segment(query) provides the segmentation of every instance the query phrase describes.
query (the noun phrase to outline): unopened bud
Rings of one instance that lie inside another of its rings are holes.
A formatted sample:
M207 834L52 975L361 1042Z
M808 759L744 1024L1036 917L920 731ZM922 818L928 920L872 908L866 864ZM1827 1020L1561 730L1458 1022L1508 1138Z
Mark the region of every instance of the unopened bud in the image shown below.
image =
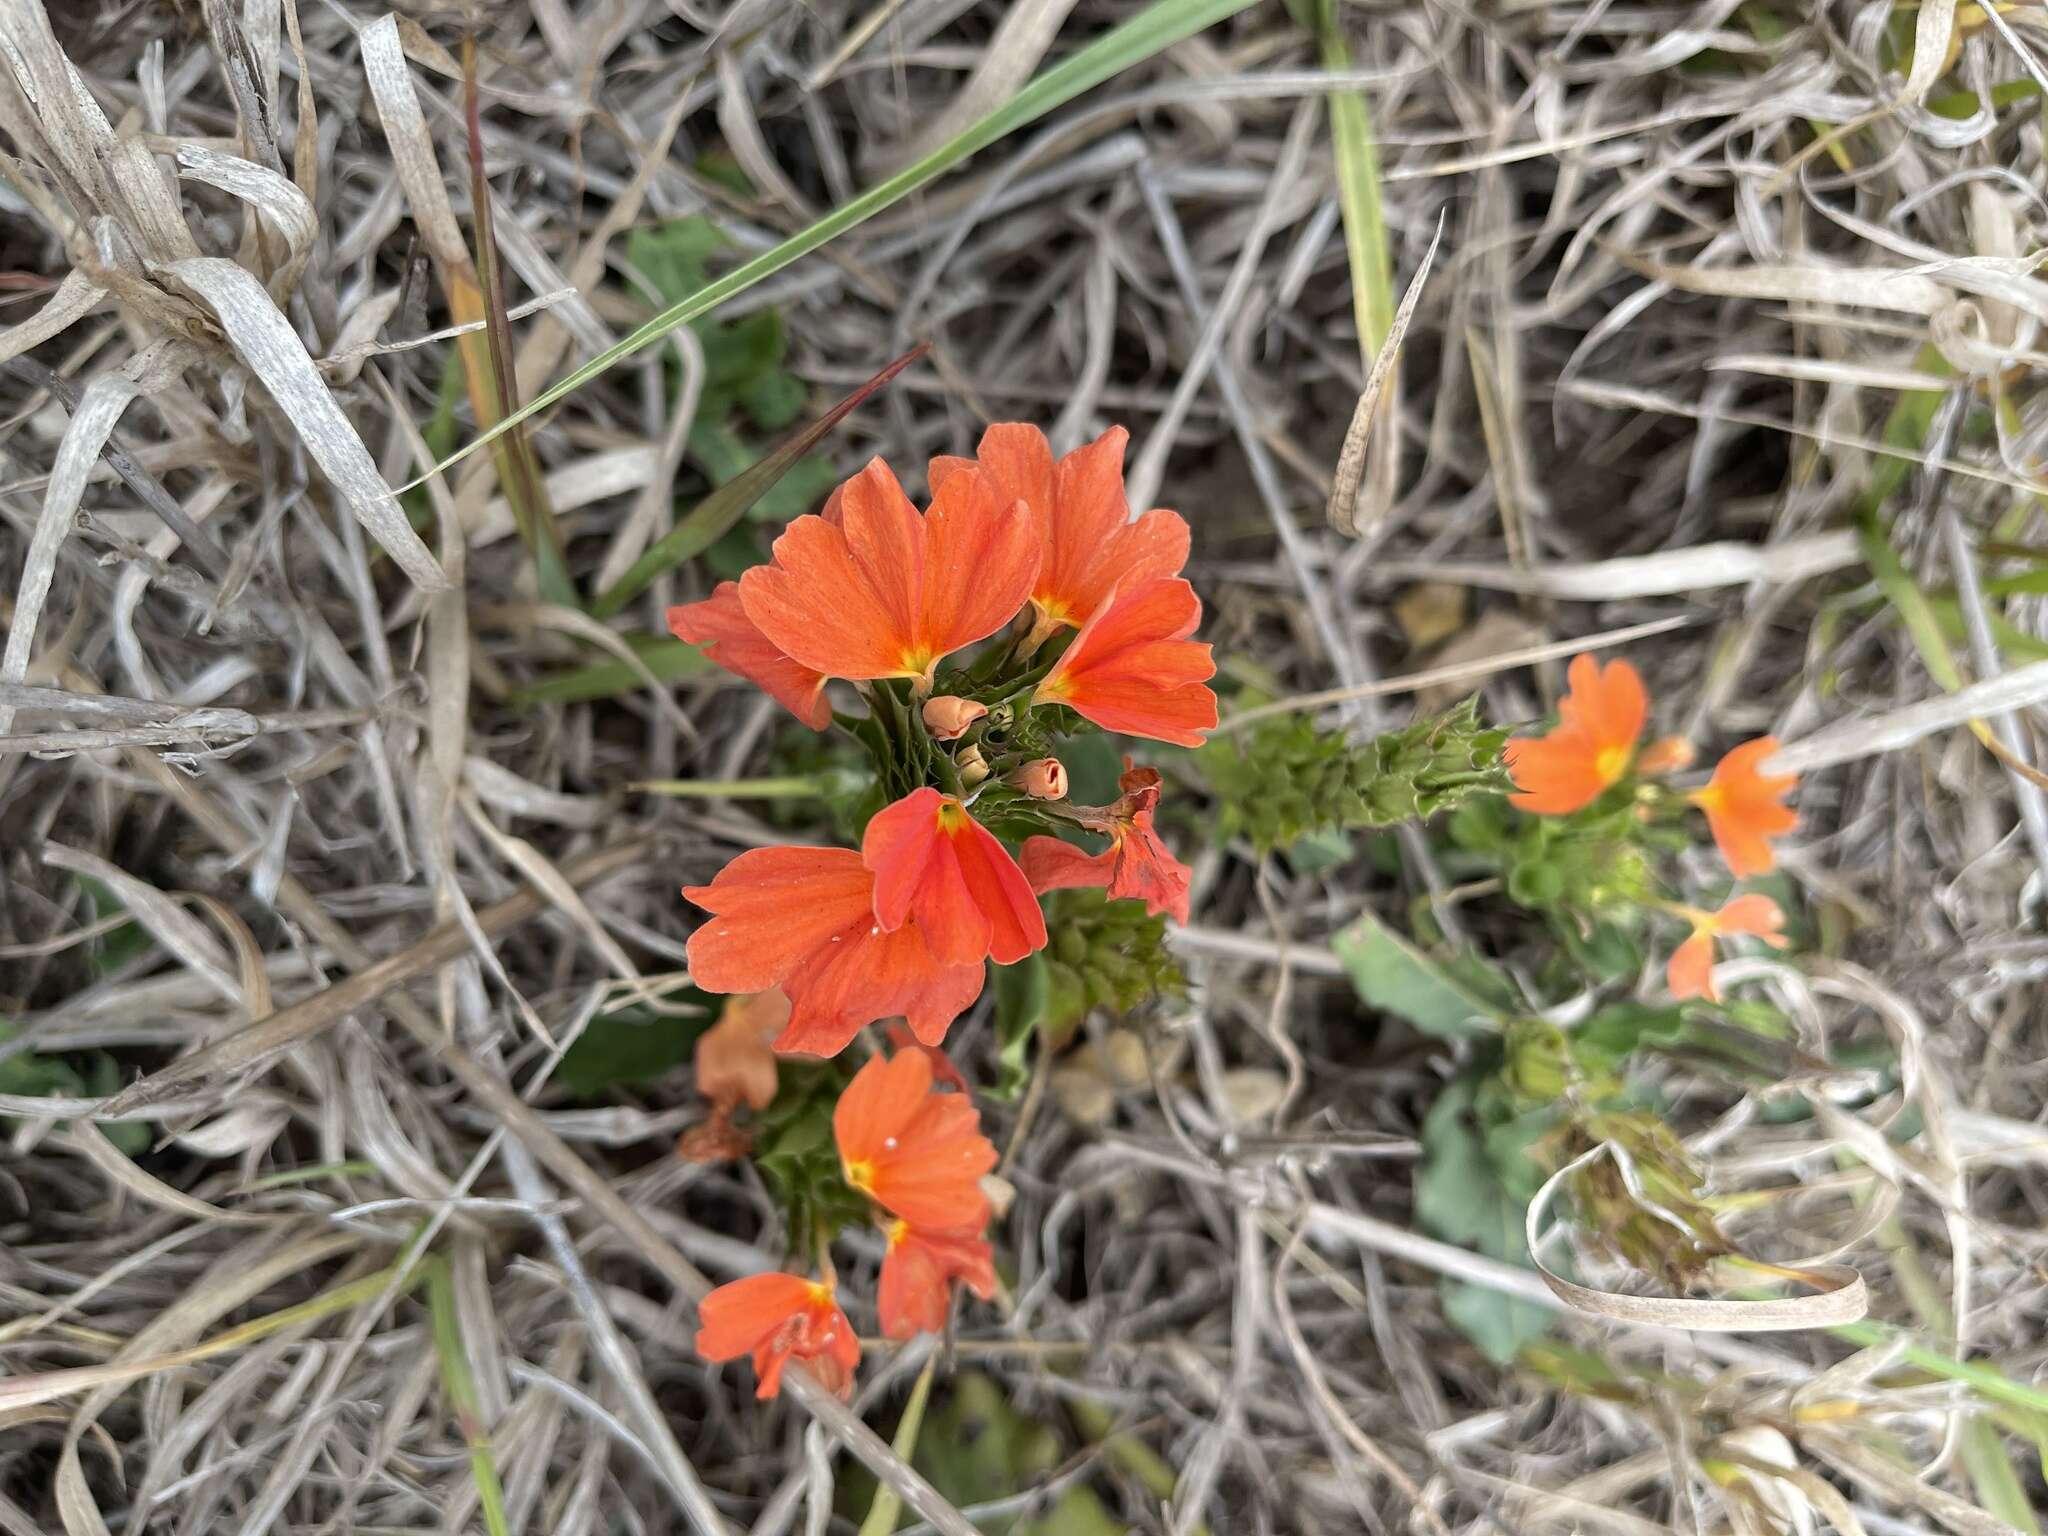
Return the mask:
M988 713L987 708L979 702L953 695L936 695L924 701L921 713L926 728L937 741L950 741L957 739Z
M1069 788L1067 771L1057 759L1048 757L1027 762L1008 777L1009 783L1034 798L1049 800L1065 799Z
M990 772L987 762L977 747L969 745L955 756L955 765L963 786L971 787L985 780Z
M1683 737L1674 735L1658 739L1643 750L1638 759L1637 771L1646 776L1657 776L1682 771L1694 763L1697 753L1694 743Z

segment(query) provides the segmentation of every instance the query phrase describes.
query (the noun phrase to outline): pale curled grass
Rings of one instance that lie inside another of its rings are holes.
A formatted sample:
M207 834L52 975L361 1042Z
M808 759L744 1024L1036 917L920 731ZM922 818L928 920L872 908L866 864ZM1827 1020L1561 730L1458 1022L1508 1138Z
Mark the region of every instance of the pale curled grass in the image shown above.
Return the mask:
M1424 903L1520 965L1536 942L1412 841L1400 875L1354 861L1308 874L1168 828L1199 874L1197 923L1173 936L1198 989L1151 1030L1158 1079L1113 1094L1111 1128L987 1107L1019 1194L1002 1232L1019 1318L964 1307L929 1413L970 1363L1063 1440L1052 1474L965 1517L1044 1516L1068 1487L1093 1489L1121 1526L1345 1532L1419 1524L1761 1529L1762 1509L1936 1526L2040 1497L2027 1426L2041 1405L2039 975L2012 782L1959 731L1967 709L2032 724L2041 596L2011 587L2039 528L2038 278L2018 257L2043 243L2029 105L1958 122L1898 101L2032 74L1999 30L1962 6L1907 74L1880 66L1879 7L1791 11L1769 39L1720 6L1334 8L1353 67L1324 68L1321 38L1270 5L1171 45L787 262L955 103L1005 110L983 50L1017 8L827 3L604 29L586 7L500 6L481 37L480 126L526 399L649 320L614 261L634 222L707 210L734 236L727 315L776 306L822 404L917 339L934 348L826 445L845 469L879 451L914 481L926 455L970 447L984 413L1040 420L1066 445L1124 421L1195 530L1208 636L1281 707L1366 729L1428 685L1482 687L1493 719L1533 720L1570 653L1627 647L1672 727L1714 749L1769 728L1807 771L1794 869L1819 932L1877 973L1872 994L1792 1000L1808 1046L1875 1044L1895 998L1926 1022L1912 1071L1949 1138L1887 1153L1869 1073L1825 1077L1826 1116L1766 1127L1759 1096L1675 1067L1658 1084L1762 1256L1792 1258L1858 1236L1850 1194L1895 1184L1902 1244L1852 1242L1884 1317L1844 1336L1714 1337L1566 1320L1562 1338L1659 1377L1656 1404L1587 1403L1483 1364L1442 1321L1440 1273L1560 1310L1540 1278L1415 1231L1406 1184L1420 1117L1459 1058L1351 1007L1327 937L1366 905L1396 921ZM104 1103L9 1096L0 1239L7 1380L107 1363L168 1318L151 1360L400 1268L424 1241L448 1275L508 1529L585 1534L627 1523L793 1531L840 1454L689 1356L687 1297L786 1252L760 1191L730 1170L683 1171L664 1154L697 1109L685 1074L587 1106L546 1086L556 1048L621 999L670 1018L690 917L674 893L747 845L823 834L761 801L623 797L626 784L789 781L771 708L716 675L633 670L666 605L709 590L701 559L667 568L603 623L527 599L511 506L484 471L423 485L444 592L417 597L206 306L149 263L224 259L263 291L386 487L423 470L443 367L489 342L439 282L434 189L461 244L466 157L453 26L345 6L207 7L206 29L171 29L162 8L51 8L111 141L63 91L41 96L54 137L7 96L9 254L1 346L42 371L0 376L0 562L23 675L0 681L0 1003L23 1049L112 1050L141 1075L195 1065L142 1115L161 1144L124 1165L78 1130ZM421 1301L383 1281L359 1302L115 1384L66 1458L75 1394L5 1422L0 1475L27 1528L481 1528L483 1503ZM536 415L533 447L585 591L600 591L673 524L678 441L649 349ZM1366 367L1331 95L1369 114L1391 300L1444 232L1400 345L1404 391L1380 397L1401 469L1371 540L1347 545L1318 525ZM1964 690L1952 703L1862 576L1842 522L1892 454L1882 523ZM1514 619L1477 652L1409 646L1390 600L1417 580L1455 583L1469 623ZM1897 391L1963 390L1981 430L1888 437ZM119 964L76 879L112 868L151 947ZM1239 1122L1225 1081L1299 1059L1301 1091L1280 1116ZM1031 66L1059 71L1132 13L1082 0ZM886 1432L925 1357L895 1354L868 1367L856 1412ZM1890 1258L1904 1251L1965 1325L1956 1349L1910 1312ZM534 689L597 658L635 679L625 695L551 702ZM409 80L419 122L394 134L369 56ZM694 161L725 142L760 195L711 190ZM1166 759L1172 816L1200 814L1195 785ZM1973 596L1951 568L1956 521L1982 570ZM864 1457L902 1461L820 1401ZM1337 1415L1280 1325L1281 1294ZM1788 1424L1789 1469L1750 1431ZM1972 612L2005 649L1982 662ZM849 1296L872 1281L849 1244Z

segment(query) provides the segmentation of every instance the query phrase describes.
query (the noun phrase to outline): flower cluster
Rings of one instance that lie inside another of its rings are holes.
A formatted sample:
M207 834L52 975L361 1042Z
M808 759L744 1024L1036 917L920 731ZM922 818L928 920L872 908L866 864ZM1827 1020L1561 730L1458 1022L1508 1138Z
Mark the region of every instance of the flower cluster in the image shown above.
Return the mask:
M1562 817L1582 812L1620 784L1639 797L1645 814L1655 814L1671 797L1645 781L1688 768L1694 756L1690 742L1665 737L1639 750L1649 710L1648 694L1637 671L1624 659L1602 665L1583 653L1569 664L1567 693L1558 705L1558 724L1544 736L1513 740L1506 749L1506 761L1518 787L1510 802L1541 816ZM1796 786L1796 776L1767 774L1763 766L1779 746L1774 738L1762 737L1740 744L1722 756L1705 785L1685 793L1680 803L1703 811L1712 836L1731 872L1740 880L1769 872L1777 864L1771 840L1792 830L1797 816L1783 801ZM1750 935L1782 947L1783 913L1769 897L1751 893L1736 896L1715 912L1672 904L1666 909L1689 923L1693 932L1671 957L1667 978L1676 997L1715 997L1711 971L1714 939L1731 934Z
M979 1116L966 1093L936 1088L933 1063L924 1049L913 1048L872 1058L845 1088L832 1118L844 1178L880 1212L887 1245L877 1302L885 1335L896 1340L942 1329L955 1279L986 1301L996 1294L992 1250L983 1235L991 1210L979 1182L996 1164L995 1149L979 1130ZM715 1363L751 1355L762 1398L776 1396L787 1360L803 1360L830 1390L846 1395L859 1354L858 1338L839 1306L834 1281L772 1271L720 1286L701 1304L697 1351Z
M774 996L787 1013L750 1010L697 1059L714 1114L683 1149L687 1155L734 1155L746 1145L731 1116L756 1100L760 1018L779 1019L773 1052L834 1057L869 1023L905 1021L895 1056L870 1060L846 1088L833 1118L845 1181L887 1216L878 1311L890 1338L941 1328L954 1279L986 1299L996 1285L978 1180L995 1161L968 1095L933 1086L957 1075L935 1048L984 987L987 964L1016 965L1048 944L1041 893L1086 885L1186 921L1191 873L1164 845L1154 820L1164 787L1158 771L1126 763L1119 798L1107 805L1073 805L1057 742L1088 727L1192 747L1218 722L1210 647L1193 639L1202 605L1181 572L1190 549L1187 523L1163 508L1132 519L1124 495L1121 427L1058 459L1036 427L1005 423L988 428L974 458L938 457L929 464L930 504L921 512L877 458L776 539L770 561L669 614L670 629L722 667L760 686L810 728L844 730L867 751L884 798L854 848L777 846L748 850L684 896L710 914L687 944L692 982L708 992ZM772 1395L786 1359L802 1358L832 1387L846 1387L858 1353L830 1281L777 1273L739 1281L706 1298L698 1349L712 1360L753 1354L764 1395ZM849 684L864 708L843 715L827 692L834 679ZM1091 854L1058 834L1089 834L1108 846Z

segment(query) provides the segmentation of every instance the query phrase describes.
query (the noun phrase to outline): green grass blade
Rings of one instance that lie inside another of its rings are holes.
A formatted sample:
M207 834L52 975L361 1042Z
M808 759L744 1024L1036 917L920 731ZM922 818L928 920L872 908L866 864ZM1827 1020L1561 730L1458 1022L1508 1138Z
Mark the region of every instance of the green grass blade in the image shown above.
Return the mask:
M929 349L922 343L881 370L816 421L790 434L776 447L716 490L635 560L621 579L598 598L591 610L598 619L610 618L666 571L710 547L855 407Z
M1145 9L1030 81L1014 97L942 146L797 233L678 302L537 395L534 400L484 432L428 472L441 473L526 419L555 403L626 358L897 203L975 153L1106 80L1253 4L1253 0L1153 0Z
M512 690L507 699L515 708L526 709L542 703L574 703L617 697L644 687L643 676L622 660L610 660L551 674L529 685ZM715 670L698 647L672 637L635 636L625 637L650 674L665 683Z
M915 1383L892 1442L892 1448L900 1459L909 1463L914 1455L938 1359L936 1350L927 1360ZM895 1530L901 1506L900 1498L891 1488L879 1486L857 1536L887 1536Z
M1363 95L1357 88L1331 92L1327 99L1354 307L1364 361L1369 365L1387 339L1395 309L1391 263L1381 195L1381 176L1376 144ZM1335 73L1352 69L1351 48L1338 20L1335 0L1317 0L1315 15L1322 64Z
M489 1536L509 1536L502 1488L487 1430L482 1424L479 1398L465 1349L450 1269L444 1259L436 1257L427 1264L428 1298L433 1342L444 1386L468 1450L481 1510Z

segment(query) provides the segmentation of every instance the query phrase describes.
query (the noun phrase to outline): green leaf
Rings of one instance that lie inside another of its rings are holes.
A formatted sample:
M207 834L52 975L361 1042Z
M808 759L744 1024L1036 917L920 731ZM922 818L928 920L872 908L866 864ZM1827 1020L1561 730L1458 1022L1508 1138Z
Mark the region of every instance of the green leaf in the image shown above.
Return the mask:
M1402 1017L1426 1034L1446 1038L1469 1037L1499 1032L1513 1003L1513 991L1507 980L1474 956L1456 968L1428 955L1367 912L1335 936L1331 943L1362 1000L1370 1006Z
M1011 1102L1021 1091L1031 1075L1031 1046L1047 1014L1050 997L1050 965L1042 951L1014 964L994 967L995 1026L998 1043L998 1068L996 1080L983 1091L997 1102Z
M815 422L785 438L776 448L712 493L633 563L625 575L593 604L593 613L600 619L609 618L640 593L661 574L706 549L718 539L854 408L928 349L922 343L880 371Z
M1152 0L1144 9L1034 78L1004 103L929 154L670 307L541 392L520 411L479 436L430 472L443 472L519 422L551 406L680 325L693 320L914 193L972 155L1086 91L1204 29L1250 6L1253 0Z
M1478 1077L1472 1072L1446 1086L1427 1115L1423 1129L1423 1154L1414 1179L1415 1218L1431 1235L1503 1261L1530 1267L1524 1224L1532 1176L1540 1183L1541 1172L1528 1155L1534 1140L1548 1124L1547 1110L1483 1126L1478 1116ZM1446 1317L1494 1362L1507 1364L1522 1346L1548 1332L1550 1310L1477 1284L1446 1277L1439 1286Z
M619 1088L652 1084L690 1059L696 1040L718 1018L719 1000L692 987L668 995L668 1001L693 1008L692 1016L680 1019L635 1006L597 1015L565 1053L552 1079L580 1099L600 1099Z
M131 961L152 948L155 940L137 924L130 922L116 927L92 942L91 968L96 978L103 979L120 971ZM90 901L95 923L127 909L110 887L90 876L78 876L78 882Z

